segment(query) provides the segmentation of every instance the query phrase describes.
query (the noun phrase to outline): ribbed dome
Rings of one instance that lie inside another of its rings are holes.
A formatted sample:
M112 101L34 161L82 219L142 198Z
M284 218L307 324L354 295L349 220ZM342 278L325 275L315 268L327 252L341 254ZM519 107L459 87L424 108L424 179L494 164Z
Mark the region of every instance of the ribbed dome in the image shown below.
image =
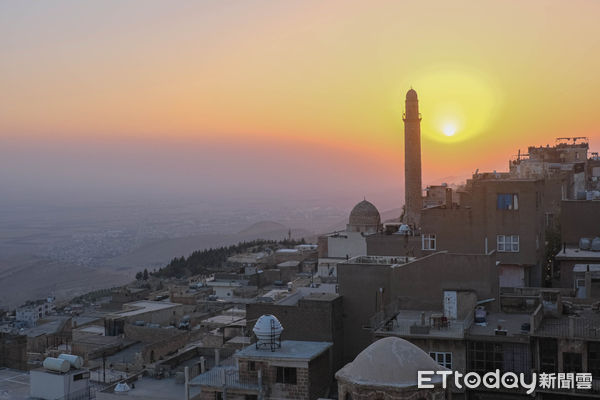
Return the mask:
M351 212L349 218L349 225L356 226L379 226L381 221L379 212L375 206L371 203L369 201L363 200L356 205Z
M396 337L388 337L374 342L359 354L352 362L347 364L335 374L336 379L351 382L355 384L373 386L399 387L408 388L417 386L418 371L422 370L435 371L448 369L441 366L426 353L418 347L407 341ZM435 384L441 382L441 377L433 374L431 383Z
M406 100L418 100L417 93L414 89L411 88L407 93L406 96Z

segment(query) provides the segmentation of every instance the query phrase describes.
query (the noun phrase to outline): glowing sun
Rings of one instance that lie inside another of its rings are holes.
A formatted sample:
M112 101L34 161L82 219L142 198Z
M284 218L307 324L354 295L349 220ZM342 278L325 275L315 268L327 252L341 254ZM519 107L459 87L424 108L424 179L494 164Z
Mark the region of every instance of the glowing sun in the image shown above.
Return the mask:
M454 136L456 132L456 126L453 124L449 123L444 125L442 130L445 135L449 137Z

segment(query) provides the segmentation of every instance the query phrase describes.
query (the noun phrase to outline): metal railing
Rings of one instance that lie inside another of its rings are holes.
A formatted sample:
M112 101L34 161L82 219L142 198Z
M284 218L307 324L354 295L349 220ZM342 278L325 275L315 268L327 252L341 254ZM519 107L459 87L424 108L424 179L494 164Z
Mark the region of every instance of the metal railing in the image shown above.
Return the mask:
M600 321L581 317L579 318L556 318L558 319L547 318L543 319L540 325L535 332L537 336L560 337L589 338L600 338Z
M418 318L414 317L414 312L404 315L401 310L396 316L390 319L384 324L379 326L378 332L385 334L391 334L401 336L427 335L431 336L448 337L463 338L465 333L472 326L474 315L474 311L470 312L463 320L449 320L445 319L442 323L432 323L430 320L431 312L423 312L423 318Z
M258 392L260 389L260 385L258 377L240 375L239 371L236 367L222 366L220 367L216 367L208 371L193 378L190 383L191 386L203 386L221 388L228 388L249 390Z

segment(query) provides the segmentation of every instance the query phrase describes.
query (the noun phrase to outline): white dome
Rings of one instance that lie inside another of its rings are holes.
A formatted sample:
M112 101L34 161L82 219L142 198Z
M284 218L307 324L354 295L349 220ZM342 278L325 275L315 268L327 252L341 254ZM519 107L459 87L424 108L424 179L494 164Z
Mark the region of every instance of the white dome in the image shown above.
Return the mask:
M253 329L253 331L257 337L259 342L264 342L269 343L280 338L283 329L282 325L276 317L272 315L262 315L257 321Z
M418 347L406 340L394 337L388 337L374 342L359 354L352 362L347 364L335 374L336 379L350 382L360 385L394 387L401 387L405 388L417 386L418 371L423 370L435 371L447 370L435 361L426 353ZM441 382L441 378L438 374L432 377L432 384Z

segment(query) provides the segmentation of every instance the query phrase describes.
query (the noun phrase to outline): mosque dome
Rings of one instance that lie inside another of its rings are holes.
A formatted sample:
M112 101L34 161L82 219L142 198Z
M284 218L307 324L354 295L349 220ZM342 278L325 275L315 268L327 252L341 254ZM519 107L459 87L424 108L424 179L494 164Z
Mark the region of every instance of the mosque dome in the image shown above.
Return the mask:
M412 87L407 93L406 96L406 100L418 100L417 93Z
M368 201L364 200L356 205L352 210L349 217L348 230L353 231L365 232L370 231L377 231L381 223L380 213L374 205Z
M421 349L413 344L403 339L395 337L388 337L374 342L364 350L351 362L338 371L335 376L338 382L346 382L356 385L361 385L371 387L393 387L401 390L417 387L418 371L435 371L446 370ZM440 375L431 375L431 384L440 384L442 379Z

